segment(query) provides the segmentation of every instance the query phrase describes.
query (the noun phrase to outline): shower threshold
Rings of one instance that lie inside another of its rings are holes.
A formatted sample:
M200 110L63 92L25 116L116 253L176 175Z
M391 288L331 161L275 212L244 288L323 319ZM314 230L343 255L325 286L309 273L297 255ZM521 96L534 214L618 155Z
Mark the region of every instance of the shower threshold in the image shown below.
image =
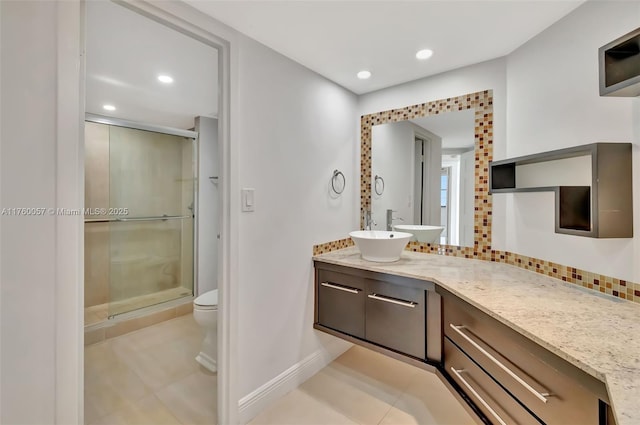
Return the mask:
M142 310L172 301L182 299L186 297L192 297L192 293L190 289L182 287L177 287L164 290L149 294L103 304L87 307L85 309L85 327L92 326L105 322L114 317L124 315L128 316L133 315L137 315Z

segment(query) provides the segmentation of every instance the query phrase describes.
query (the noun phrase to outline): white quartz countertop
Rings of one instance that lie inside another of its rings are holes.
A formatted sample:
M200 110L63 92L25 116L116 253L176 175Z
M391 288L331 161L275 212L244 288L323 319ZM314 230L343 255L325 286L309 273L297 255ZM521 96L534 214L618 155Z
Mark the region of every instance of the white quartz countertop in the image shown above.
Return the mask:
M640 425L640 306L624 300L602 294L511 265L455 257L404 251L399 261L392 263L374 263L362 259L357 248L353 247L312 257L321 262L430 281L449 291L591 375L605 383L618 425Z

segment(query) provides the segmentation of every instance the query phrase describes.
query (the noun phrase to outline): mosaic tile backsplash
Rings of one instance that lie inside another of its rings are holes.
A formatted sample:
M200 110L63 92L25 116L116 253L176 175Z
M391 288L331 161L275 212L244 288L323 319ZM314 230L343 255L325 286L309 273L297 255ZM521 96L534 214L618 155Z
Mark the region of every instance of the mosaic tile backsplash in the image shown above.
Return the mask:
M548 261L504 251L491 250L487 253L480 255L470 247L464 247L445 245L434 245L415 242L410 242L405 249L409 251L469 258L508 264L558 279L576 285L627 300L640 303L640 284L571 267ZM313 256L349 247L355 244L348 238L313 246Z

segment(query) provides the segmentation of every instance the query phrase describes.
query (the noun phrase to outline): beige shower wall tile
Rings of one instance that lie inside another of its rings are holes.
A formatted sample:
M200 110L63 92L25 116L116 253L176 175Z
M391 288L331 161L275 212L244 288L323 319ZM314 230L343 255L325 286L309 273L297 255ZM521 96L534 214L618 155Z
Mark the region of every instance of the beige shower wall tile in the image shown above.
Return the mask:
M110 188L110 206L128 208L131 216L146 216L179 215L183 211L182 200L182 152L184 143L188 143L185 138L175 136L119 127L110 127L110 167L111 171Z
M85 226L85 242L84 246L85 262L84 277L85 275L85 307L93 306L109 302L110 251L109 246L110 235L109 230L109 223L87 223Z
M85 208L107 208L109 205L109 184L110 180L109 159L109 126L97 123L85 122Z

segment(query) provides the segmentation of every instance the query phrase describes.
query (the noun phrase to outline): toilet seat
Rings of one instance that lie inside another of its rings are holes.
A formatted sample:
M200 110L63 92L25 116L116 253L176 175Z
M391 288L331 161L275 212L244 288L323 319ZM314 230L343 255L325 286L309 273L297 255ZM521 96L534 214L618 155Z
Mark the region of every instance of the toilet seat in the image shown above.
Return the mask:
M218 306L218 290L216 289L204 293L194 299L193 304L194 302L194 308L201 310L217 310Z

